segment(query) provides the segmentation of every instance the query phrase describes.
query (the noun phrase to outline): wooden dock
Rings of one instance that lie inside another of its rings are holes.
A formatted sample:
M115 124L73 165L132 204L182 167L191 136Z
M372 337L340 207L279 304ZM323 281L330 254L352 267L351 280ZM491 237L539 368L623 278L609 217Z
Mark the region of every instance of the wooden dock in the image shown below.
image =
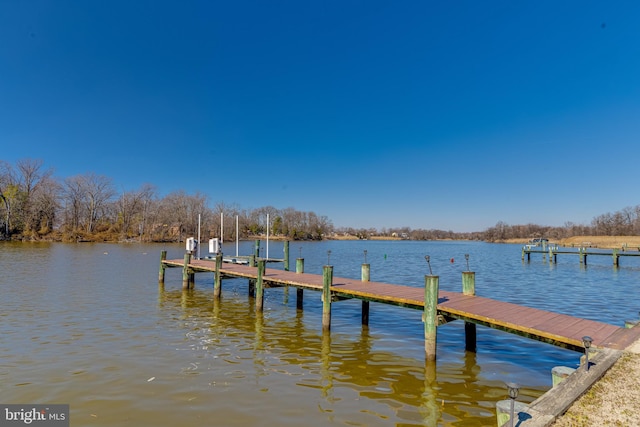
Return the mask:
M575 250L561 249L557 246L551 246L547 249L538 247L532 247L527 245L522 247L522 260L525 260L525 256L530 262L532 253L538 253L544 256L549 256L549 260L556 264L558 254L576 255L578 257L581 264L587 265L587 260L588 256L608 256L612 258L614 267L620 266L620 257L640 257L640 251L636 252L622 251L615 249L609 251L605 250L595 250L582 247Z
M474 289L475 272L463 272L463 285L471 279L471 291L467 287L460 293L437 290L437 276L425 276L425 288L369 281L363 265L363 280L333 277L331 266L326 266L323 275L304 273L299 260L296 266L298 273L279 269L265 268L264 260L256 266L224 263L220 261L181 259L166 260L166 251L161 259L159 279L164 282L164 268L183 268L183 278L198 272L213 272L215 276L215 295L219 296L222 278L246 278L256 290L256 308L262 310L262 293L264 288L276 286L290 286L298 288L298 308L302 308L302 290L320 291L323 296L323 329L326 321L330 325L330 310L331 302L347 299L358 299L363 301L363 325L368 317L369 301L416 309L424 311L423 320L425 324L425 349L435 359L435 326L447 321L460 320L465 321L465 331L474 333L472 337L468 337L467 349L470 341L475 345L475 324L481 325L577 351L584 351L583 337L588 336L592 338L594 347L617 349L624 349L640 337L640 328L628 328L477 296ZM436 308L429 304L429 284L435 282L436 286L434 295L437 299ZM433 318L433 332L429 328L429 317ZM427 346L427 340L433 342Z

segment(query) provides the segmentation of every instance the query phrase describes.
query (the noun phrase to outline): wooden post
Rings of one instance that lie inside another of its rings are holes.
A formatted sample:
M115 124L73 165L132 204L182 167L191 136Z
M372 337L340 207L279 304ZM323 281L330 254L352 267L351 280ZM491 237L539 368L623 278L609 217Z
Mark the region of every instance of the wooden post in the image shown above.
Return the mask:
M523 245L521 254L522 260L523 262L525 258L525 245L524 247Z
M363 299L362 304L362 325L368 325L369 321L369 305L370 307L369 301L364 301ZM363 263L361 269L361 281L366 282L370 282L370 264L366 263Z
M473 296L475 295L475 272L467 271L463 271L462 276L463 294Z
M322 327L323 331L329 331L331 324L331 288L333 277L333 266L325 265L323 268L323 291L322 298L323 306L322 323Z
M477 339L476 324L471 322L465 322L465 350L471 352L477 352ZM475 272L467 271L462 272L463 295L474 296L475 294Z
M297 309L302 309L303 307L303 302L304 292L302 288L297 288L296 293L297 300L296 301L296 305ZM296 273L300 274L304 273L304 258L297 258L296 263Z
M159 283L164 283L165 276L165 272L166 268L163 262L164 261L166 260L167 251L163 250L162 252L161 250L161 258L160 263L159 274L158 279Z
M254 254L256 258L259 258L261 256L259 255L260 249L260 240L255 240Z
M289 271L289 241L287 240L285 241L284 242L284 269L285 271Z
M191 255L190 252L186 252L184 256L183 267L183 272L182 285L183 289L188 289L189 287L189 281L190 277L189 272L189 267L188 267L191 259Z
M586 265L587 263L587 259L586 248L584 247L580 247L579 250L580 259L580 263Z
M437 324L437 310L439 287L439 276L425 275L425 286L424 309L423 322L424 320L425 352L426 360L431 361L436 360Z
M618 253L618 249L613 249L613 255L612 253L613 259L613 264L615 267L619 267L619 259L620 257Z
M221 272L223 257L222 252L217 252L215 260L216 267L214 285L214 298L219 299L221 295L221 284L222 276Z
M519 413L526 413L528 407L525 403L517 401L513 402L511 399L499 400L501 401L496 402L496 408L497 426L500 427L515 426L519 424ZM514 403L514 422L510 423L511 404Z
M565 379L572 373L577 370L574 368L563 366L557 366L552 369L552 387L556 386Z
M265 270L265 261L266 260L262 259L258 261L257 273L256 290L256 312L263 312L263 277Z
M640 324L640 320L626 320L625 323L625 328L632 328L637 326Z

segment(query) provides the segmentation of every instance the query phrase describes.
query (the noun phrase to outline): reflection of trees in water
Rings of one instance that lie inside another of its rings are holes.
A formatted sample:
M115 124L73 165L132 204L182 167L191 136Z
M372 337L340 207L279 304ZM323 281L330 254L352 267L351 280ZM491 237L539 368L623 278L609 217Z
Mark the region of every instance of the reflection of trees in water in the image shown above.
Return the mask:
M498 381L484 380L481 376L481 368L476 362L476 353L463 351L459 362L430 362L402 356L399 352L373 350L376 339L371 337L366 327L359 335L351 336L335 332L322 334L321 324L311 328L304 323L304 311L296 310L294 315L285 318L281 313L255 313L253 297L247 295L245 301L240 295L245 292L241 286L241 292L233 291L233 296L226 298L224 292L219 302L213 299L211 290L159 290L159 307L176 320L196 322L203 321L202 333L211 343L221 337L239 337L244 340L253 340L253 359L256 377L268 375L275 359L278 365L286 363L312 375L300 377L296 385L318 389L329 404L333 403L335 387L346 385L363 397L388 406L397 413L418 413L426 425L435 425L443 420L452 425L473 425L475 419L480 425L495 414L495 402L504 398L504 385ZM207 351L215 351L212 346Z

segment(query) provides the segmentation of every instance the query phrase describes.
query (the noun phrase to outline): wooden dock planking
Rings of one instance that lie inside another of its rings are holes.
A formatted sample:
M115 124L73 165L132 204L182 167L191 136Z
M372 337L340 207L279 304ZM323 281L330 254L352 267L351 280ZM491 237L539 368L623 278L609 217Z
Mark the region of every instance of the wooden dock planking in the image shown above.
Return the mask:
M604 323L478 296L466 295L461 293L439 290L437 312L449 318L458 319L479 324L545 342L576 350L582 349L582 337L588 335L592 337L594 346L617 348L628 342L632 342L631 335L640 337L640 328L632 334L631 330ZM420 309L424 309L424 288L359 280L346 278L333 277L331 292L335 297L352 298ZM278 286L292 286L304 289L323 291L323 275L287 271L276 269L265 269L263 276L263 283ZM224 276L245 278L253 280L257 280L257 268L245 265L224 263L220 271ZM188 266L195 271L215 272L215 263L207 260L192 260ZM168 267L184 267L184 260L161 260Z

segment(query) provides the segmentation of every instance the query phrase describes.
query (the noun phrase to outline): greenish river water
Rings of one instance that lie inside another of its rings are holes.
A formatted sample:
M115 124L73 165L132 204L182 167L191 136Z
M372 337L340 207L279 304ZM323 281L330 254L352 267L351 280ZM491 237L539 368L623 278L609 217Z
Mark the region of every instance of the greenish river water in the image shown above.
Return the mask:
M495 425L495 402L507 398L506 381L517 382L522 386L519 400L529 403L551 387L551 369L556 365L577 366L580 354L478 326L478 352L464 351L464 324L455 322L439 327L437 362L425 363L421 312L372 303L369 328L360 326L360 301L334 303L331 334L322 334L320 293L305 292L304 310L296 310L296 291L279 288L265 290L264 314L256 314L246 280L224 280L221 301L213 301L213 274L197 274L195 290L182 291L180 269L168 269L164 286L157 284L160 250L169 250L169 258L182 258L183 245L19 243L0 243L1 292L0 403L53 403L70 404L72 426L478 426ZM422 286L428 269L423 256L429 254L442 289L460 291L465 253L470 254L470 269L476 272L476 294L622 325L625 319L637 317L639 267L631 264L615 269L610 260L592 261L587 269L579 265L577 258L561 258L556 266L539 259L523 264L517 245L494 245L476 242L291 242L292 270L297 256L305 257L305 271L320 274L329 249L335 276L359 278L364 249L371 265L371 280ZM282 257L282 242L271 243L270 257ZM241 242L240 254L250 254L254 242ZM232 244L224 251L233 255L236 246Z

